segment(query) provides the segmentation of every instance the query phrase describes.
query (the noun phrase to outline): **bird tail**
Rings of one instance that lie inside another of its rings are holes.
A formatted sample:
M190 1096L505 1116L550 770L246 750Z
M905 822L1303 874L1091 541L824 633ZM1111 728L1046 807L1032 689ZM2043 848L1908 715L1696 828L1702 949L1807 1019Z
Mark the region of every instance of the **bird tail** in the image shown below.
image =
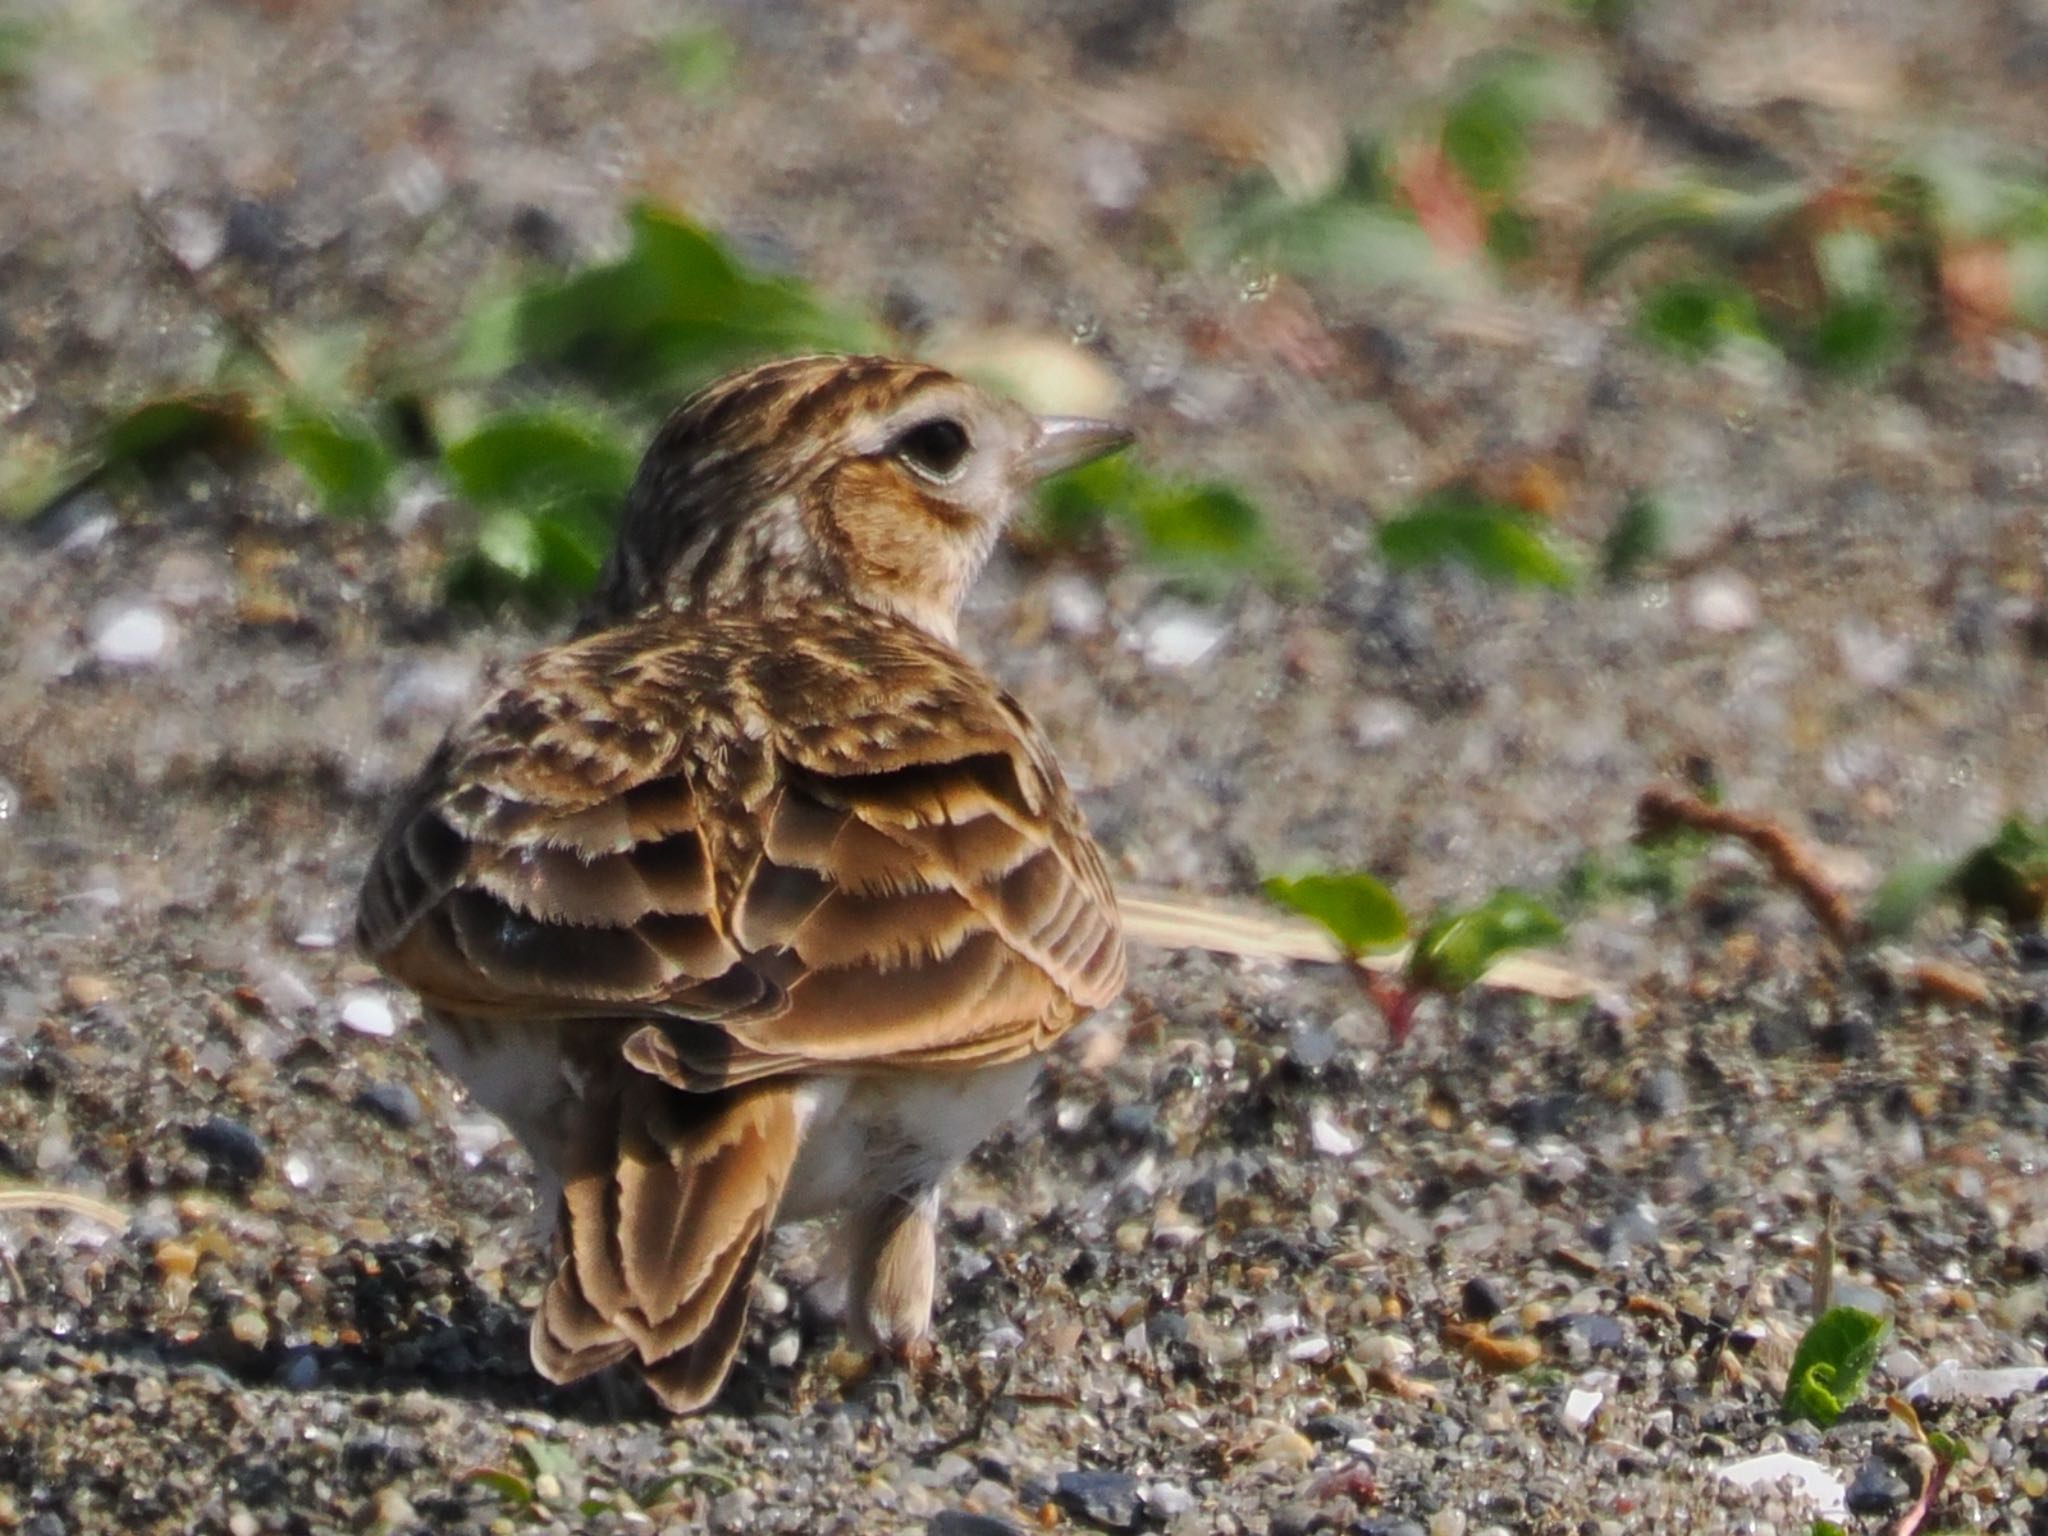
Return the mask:
M795 1159L802 1123L795 1090L779 1081L727 1092L692 1094L635 1073L619 1087L617 1116L591 1115L591 1133L569 1151L563 1174L558 1268L533 1319L530 1346L535 1368L554 1382L571 1382L636 1353L649 1384L668 1410L682 1415L705 1407L721 1388L744 1331L751 1282Z

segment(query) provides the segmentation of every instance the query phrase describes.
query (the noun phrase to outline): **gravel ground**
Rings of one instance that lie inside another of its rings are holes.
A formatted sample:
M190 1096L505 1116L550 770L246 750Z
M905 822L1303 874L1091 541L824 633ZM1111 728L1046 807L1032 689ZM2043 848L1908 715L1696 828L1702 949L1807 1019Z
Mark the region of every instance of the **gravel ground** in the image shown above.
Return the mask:
M984 1535L1038 1529L1207 1533L1804 1530L1809 1506L1720 1476L1726 1464L1787 1450L1830 1470L1870 1528L1898 1519L1923 1475L1904 1429L1868 1404L1824 1434L1777 1421L1828 1196L1838 1203L1839 1293L1895 1317L1877 1388L1897 1392L1934 1365L2041 1365L2048 1325L2048 943L1938 920L1904 947L1839 959L1741 856L1715 857L1683 900L1611 900L1575 923L1569 958L1611 982L1586 1008L1486 995L1426 1014L1402 1049L1343 976L1188 956L1139 956L1127 998L1062 1049L1023 1123L992 1141L951 1192L937 1368L921 1382L862 1374L810 1293L814 1245L792 1233L762 1287L746 1357L720 1410L678 1425L617 1384L556 1391L528 1371L522 1322L541 1280L524 1162L424 1059L405 1010L345 948L349 904L381 807L498 659L538 637L443 608L436 573L461 515L421 488L390 525L323 520L287 470L190 464L145 490L88 493L0 548L0 1175L123 1212L0 1213L0 1528L31 1532L634 1529ZM1732 800L1810 830L1849 886L2048 806L2040 651L2048 433L2039 344L2011 337L1987 367L1935 352L1875 395L1768 368L1681 368L1632 341L1625 308L1540 281L1474 304L1355 298L1189 267L1158 253L1217 196L1232 155L1328 154L1335 124L1391 122L1474 46L1506 36L1591 47L1545 10L1391 4L993 6L971 24L943 4L727 7L740 62L724 94L681 96L651 61L667 7L53 3L28 7L54 34L0 114L0 399L10 456L79 442L106 405L204 374L221 328L141 235L139 198L220 291L292 337L351 323L416 340L522 245L586 260L616 249L629 197L650 192L895 321L924 345L1011 327L1081 339L1115 375L1155 462L1248 484L1319 577L1313 595L1189 607L1150 573L1000 557L969 613L969 642L1048 725L1123 876L1239 895L1270 869L1366 864L1418 906L1554 881L1588 850L1619 847L1641 786L1707 760ZM1654 169L1725 129L1811 170L1949 133L2048 143L2048 12L1989 0L1947 6L1648 4L1592 60L1625 89L1580 146L1586 161ZM1672 578L1557 597L1390 574L1369 554L1370 519L1454 472L1507 475L1538 461L1566 479L1565 532L1596 541L1634 487L1663 488L1686 518ZM1924 1410L1973 1447L1940 1514L1946 1525L2048 1531L2048 1398L2021 1391Z

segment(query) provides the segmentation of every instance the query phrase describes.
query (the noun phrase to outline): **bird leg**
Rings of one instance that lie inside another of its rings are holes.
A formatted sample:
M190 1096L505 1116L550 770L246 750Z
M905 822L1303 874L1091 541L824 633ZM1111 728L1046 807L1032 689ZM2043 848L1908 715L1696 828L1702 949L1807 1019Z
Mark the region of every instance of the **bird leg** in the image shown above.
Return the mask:
M850 1216L848 1231L848 1329L855 1346L881 1352L914 1367L933 1352L928 1339L935 1288L937 1188L928 1188L892 1194Z

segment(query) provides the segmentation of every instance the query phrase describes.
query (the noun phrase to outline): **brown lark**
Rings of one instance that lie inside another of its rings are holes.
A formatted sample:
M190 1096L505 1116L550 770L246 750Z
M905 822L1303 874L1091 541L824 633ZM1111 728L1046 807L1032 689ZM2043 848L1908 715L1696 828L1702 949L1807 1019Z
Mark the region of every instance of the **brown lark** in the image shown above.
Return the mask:
M392 818L359 898L358 942L384 971L419 994L434 1055L517 1134L546 1179L560 1261L531 1327L532 1360L550 1380L570 1381L635 1355L655 1393L679 1414L715 1397L742 1337L753 1270L775 1224L841 1212L855 1341L902 1355L920 1349L931 1324L939 1184L1021 1101L1042 1050L1122 988L1124 959L1117 902L1100 858L1038 725L954 645L959 606L1000 531L1038 478L1121 447L1125 431L1087 418L1040 418L933 367L873 357L812 357L760 366L705 388L664 424L639 470L610 559L573 639L529 658L434 754Z

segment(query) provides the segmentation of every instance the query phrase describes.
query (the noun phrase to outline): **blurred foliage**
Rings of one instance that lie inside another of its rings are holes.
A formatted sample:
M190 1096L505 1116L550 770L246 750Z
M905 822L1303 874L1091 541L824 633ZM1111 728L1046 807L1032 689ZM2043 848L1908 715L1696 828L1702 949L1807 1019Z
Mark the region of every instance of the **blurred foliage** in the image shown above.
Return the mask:
M1601 575L1611 583L1623 582L1633 576L1643 567L1661 559L1667 554L1671 538L1671 515L1665 503L1652 493L1638 492L1630 496L1601 545Z
M39 29L26 19L0 16L0 94L13 89L26 79L34 53L41 40Z
M590 588L605 555L644 440L660 416L696 387L731 369L772 355L889 349L886 330L825 300L796 279L755 273L718 237L675 212L642 205L630 214L631 245L620 259L564 276L556 273L487 286L451 333L414 356L373 371L368 337L352 328L282 343L231 314L229 328L243 344L221 366L240 388L185 391L144 402L112 422L88 456L68 467L10 461L0 486L10 504L40 505L115 469L157 473L188 452L226 456L265 444L296 467L328 512L356 517L380 512L401 479L435 476L481 514L471 544L457 550L448 570L452 595L492 606L512 600L539 614L556 611ZM1100 461L1046 485L1041 501L1043 527L1070 540L1110 522L1129 531L1140 555L1198 594L1217 595L1247 576L1279 581L1292 571L1270 541L1258 508L1234 486L1166 480L1123 458ZM694 33L697 49L717 46Z
M330 511L348 516L373 513L381 506L395 466L393 450L375 428L351 412L324 412L289 401L277 410L268 424L269 438L278 452L297 467Z
M1407 512L1381 524L1376 535L1381 554L1394 568L1409 569L1459 563L1492 580L1514 584L1567 589L1575 583L1575 572L1546 538L1541 520L1529 511L1454 487L1430 493Z
M1544 125L1556 121L1588 122L1598 117L1603 95L1598 79L1565 57L1508 49L1471 60L1450 95L1426 108L1409 130L1384 140L1352 138L1335 178L1315 191L1284 187L1270 172L1259 172L1235 186L1206 242L1197 242L1301 276L1348 281L1367 287L1394 285L1444 292L1466 292L1479 277L1485 261L1512 265L1534 252L1534 231L1519 199L1533 138Z
M878 350L886 346L886 335L872 323L828 304L796 279L755 275L715 236L678 214L643 204L631 213L632 247L624 258L527 291L517 301L513 322L518 356L528 364L557 364L608 395L652 397L662 406L733 367L776 353Z
M1613 196L1598 219L1581 270L1588 286L1605 282L1639 253L1661 249L1665 274L1642 295L1637 322L1645 337L1695 361L1735 346L1763 344L1823 373L1856 380L1883 380L1910 354L1913 337L1937 321L1958 344L1976 346L2008 327L2048 329L2048 174L1991 168L1961 153L1932 151L1877 172L1852 171L1826 182L1791 181L1746 187L1691 181Z
M473 552L452 574L460 593L485 600L513 592L541 610L560 605L592 587L608 550L615 521L633 479L637 460L620 429L601 418L558 409L498 414L488 418L475 432L443 448L442 466L455 492L485 513Z
M1038 524L1044 535L1058 544L1085 542L1109 524L1129 533L1144 560L1175 576L1180 586L1213 596L1249 577L1278 583L1292 575L1291 566L1271 539L1258 508L1236 488L1219 482L1186 483L1161 477L1126 453L1092 462L1048 480L1038 491Z
M686 95L706 96L720 94L728 83L737 59L737 50L729 33L719 25L707 22L682 28L662 41L661 50L670 82Z
M2015 927L2037 927L2048 912L2048 825L2013 816L2003 823L1994 836L1953 861L1923 860L1906 864L1881 883L1863 912L1864 925L1874 936L1891 937L1906 933L1932 905L1952 897L1971 915L1993 912Z
M1824 1429L1832 1426L1860 1395L1890 1328L1889 1320L1854 1307L1834 1306L1809 1326L1797 1346L1781 1409L1787 1422L1805 1419Z

